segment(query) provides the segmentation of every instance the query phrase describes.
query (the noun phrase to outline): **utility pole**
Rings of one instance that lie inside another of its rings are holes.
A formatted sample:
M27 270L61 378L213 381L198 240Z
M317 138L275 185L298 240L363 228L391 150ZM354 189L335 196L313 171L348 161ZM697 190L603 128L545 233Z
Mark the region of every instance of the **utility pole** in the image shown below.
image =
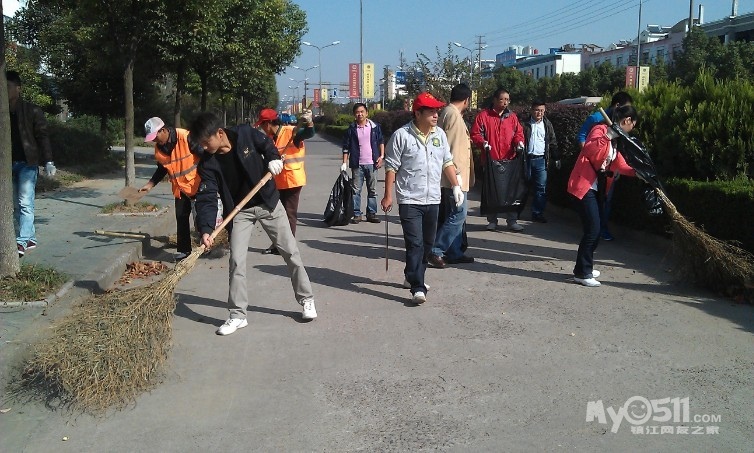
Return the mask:
M478 76L479 84L481 84L482 69L481 64L481 53L484 48L486 48L486 43L483 42L484 35L477 35L477 62L478 72L477 70ZM472 91L473 89L473 75L472 77Z

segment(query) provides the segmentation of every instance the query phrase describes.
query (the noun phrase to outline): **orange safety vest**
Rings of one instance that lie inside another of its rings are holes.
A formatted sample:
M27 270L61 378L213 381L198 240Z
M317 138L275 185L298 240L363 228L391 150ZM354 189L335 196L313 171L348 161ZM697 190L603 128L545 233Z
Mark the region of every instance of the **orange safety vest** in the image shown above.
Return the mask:
M285 153L284 170L274 178L277 189L287 189L304 186L306 183L306 175L304 166L305 148L303 141L300 147L296 146L291 139L295 134L296 130L296 126L281 126L275 140L275 144L281 155Z
M197 172L197 167L200 157L190 152L188 141L188 131L184 129L176 128L177 142L175 147L170 155L164 154L156 144L155 149L155 158L159 164L163 166L167 171L172 187L172 191L175 198L181 198L181 191L190 197L195 196L201 180Z

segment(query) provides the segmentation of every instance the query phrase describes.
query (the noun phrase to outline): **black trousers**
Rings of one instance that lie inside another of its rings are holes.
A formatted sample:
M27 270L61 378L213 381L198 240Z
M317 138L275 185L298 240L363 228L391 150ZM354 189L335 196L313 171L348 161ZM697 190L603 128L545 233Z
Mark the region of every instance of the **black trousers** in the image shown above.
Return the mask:
M279 190L281 203L285 209L292 233L295 237L296 231L297 217L300 195L302 188L301 186L293 188Z
M177 230L177 253L191 253L190 218L192 207L192 199L187 195L181 192L181 198L175 198L175 210Z

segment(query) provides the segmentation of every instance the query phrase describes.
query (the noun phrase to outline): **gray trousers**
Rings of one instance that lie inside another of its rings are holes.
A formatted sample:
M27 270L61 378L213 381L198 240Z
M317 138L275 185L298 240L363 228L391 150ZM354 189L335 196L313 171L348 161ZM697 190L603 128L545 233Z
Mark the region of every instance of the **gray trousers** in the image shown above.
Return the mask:
M291 281L297 302L301 305L308 299L313 299L311 284L307 273L302 261L296 241L291 231L287 216L282 204L278 202L271 212L266 205L256 206L242 210L235 216L230 237L229 282L229 292L228 301L230 313L230 318L245 318L249 301L247 286L247 263L248 247L251 235L255 222L259 222L286 263L291 277Z

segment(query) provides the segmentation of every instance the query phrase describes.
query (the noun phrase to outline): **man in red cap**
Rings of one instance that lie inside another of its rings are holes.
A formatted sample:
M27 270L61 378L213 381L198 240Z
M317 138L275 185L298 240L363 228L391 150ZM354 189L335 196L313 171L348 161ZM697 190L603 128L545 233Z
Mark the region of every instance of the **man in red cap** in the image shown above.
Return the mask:
M253 125L263 131L274 143L281 155L285 154L283 171L274 177L275 184L280 194L280 200L286 212L294 237L296 232L297 214L301 190L306 183L306 176L304 164L305 152L304 140L314 136L314 129L311 110L304 110L299 117L300 126L284 125L275 110L268 108L261 110L258 121ZM280 254L276 247L272 245L263 251L264 254Z
M442 174L450 182L456 206L460 206L465 199L456 177L457 172L445 132L437 126L439 110L445 104L428 93L424 92L418 95L413 104L414 119L394 132L387 145L385 163L385 193L381 203L382 211L389 212L392 207L392 192L394 184L406 249L405 286L410 286L413 304L419 305L425 303L428 287L424 281L428 255L431 251L435 238L441 193L440 184Z

